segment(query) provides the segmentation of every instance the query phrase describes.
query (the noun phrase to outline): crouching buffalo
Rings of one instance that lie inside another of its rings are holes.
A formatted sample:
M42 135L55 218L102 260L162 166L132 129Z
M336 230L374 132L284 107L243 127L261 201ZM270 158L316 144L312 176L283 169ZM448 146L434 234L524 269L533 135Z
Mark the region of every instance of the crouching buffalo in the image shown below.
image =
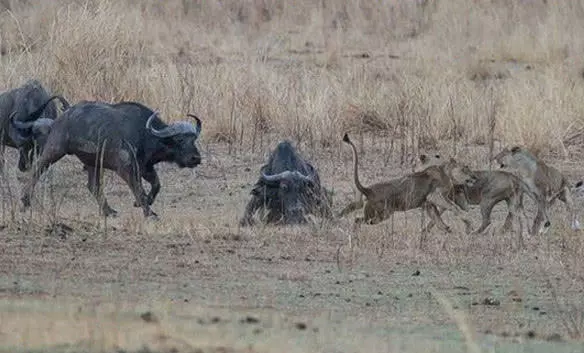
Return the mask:
M193 168L201 163L201 157L196 145L196 141L201 131L201 121L195 116L189 114L197 123L179 122L166 125L152 110L141 104L133 102L124 102L115 104L83 101L69 108L52 124L41 153L33 168L31 178L24 186L22 200L23 210L29 207L35 185L44 171L51 165L66 155L74 155L84 164L88 177L87 186L100 205L102 213L107 216L114 216L117 212L109 206L106 199L103 195L100 178L103 168L115 171L129 186L135 197L135 206L143 208L144 217L157 216L150 208L161 188L159 179L154 166L160 162L173 162L182 168ZM151 185L150 191L147 195L141 182L142 177Z
M267 215L261 219L266 223L273 223L296 224L306 222L305 215L312 214L331 218L331 203L328 193L321 185L319 177L315 168L298 154L290 142L284 141L279 143L271 155L267 164L260 169L260 177L254 186L251 192L252 197L246 207L244 215L240 222L241 226L252 225L253 217L257 210L267 211Z
M60 98L65 110L69 104L61 97L54 96L50 97L47 91L38 80L30 80L21 86L0 94L0 144L18 149L20 155L18 165L19 171L25 171L30 167L32 160L32 152L38 152L38 145L36 139L28 137L24 139L15 131L12 122L27 124L28 127L36 131L44 129L48 122L52 122L57 116L57 109L53 99Z

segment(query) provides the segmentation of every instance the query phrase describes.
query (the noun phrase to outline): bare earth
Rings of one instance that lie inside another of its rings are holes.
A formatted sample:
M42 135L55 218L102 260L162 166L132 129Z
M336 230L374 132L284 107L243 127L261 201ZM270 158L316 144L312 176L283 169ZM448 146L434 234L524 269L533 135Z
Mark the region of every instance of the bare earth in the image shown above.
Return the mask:
M159 165L163 188L153 208L162 218L157 222L143 220L141 210L133 207L129 189L115 174L106 172L107 197L120 216L106 222L98 216L97 205L85 187L86 180L80 163L70 157L58 163L36 189L37 201L30 214L18 211L22 175L10 167L2 181L2 211L0 247L0 351L213 352L547 352L582 352L584 329L583 235L568 230L564 205L554 205L552 230L548 234L524 239L525 250L518 247L518 234L499 233L506 206L496 206L494 224L484 236L463 235L461 222L446 213L444 219L458 231L448 235L437 231L420 245L420 210L403 213L384 223L355 230L352 216L325 224L318 220L305 227L261 227L240 229L237 224L266 153L278 142L274 141L253 152L229 154L227 146L220 144L203 145L205 162L194 172L169 165ZM335 212L354 197L349 150L340 144L313 156L305 146L300 150L316 164L325 185L335 189ZM384 153L380 144L366 143L361 177L368 183L398 176L411 169L411 165L400 167L396 159ZM459 155L474 167L483 166L484 150L474 147ZM572 164L550 159L574 181L583 173ZM8 150L7 165L14 165L15 151ZM479 226L479 211L472 209L474 227Z

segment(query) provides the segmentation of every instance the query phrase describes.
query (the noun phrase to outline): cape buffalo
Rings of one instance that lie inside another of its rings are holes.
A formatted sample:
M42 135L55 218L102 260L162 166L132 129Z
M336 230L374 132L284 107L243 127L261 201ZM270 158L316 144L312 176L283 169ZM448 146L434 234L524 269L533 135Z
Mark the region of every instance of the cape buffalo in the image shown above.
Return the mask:
M310 213L331 218L330 200L325 189L321 185L318 173L314 167L300 156L289 141L284 141L279 143L271 155L268 162L260 169L260 177L254 186L251 192L252 197L246 207L244 215L240 222L241 226L252 225L255 212L261 209L269 212L263 219L265 223L274 223L281 222L285 224L306 223L305 215Z
M35 143L34 139L27 138L23 139L16 133L10 121L23 122L28 122L36 128L41 126L49 120L54 120L57 116L57 109L55 104L47 91L38 80L29 80L22 86L5 92L0 95L0 137L0 145L19 149L19 158L18 167L20 171L25 171L30 167L32 160L32 154ZM59 97L65 108L69 105L65 100Z
M53 123L40 156L34 164L31 178L24 188L22 197L23 209L29 207L35 185L42 174L48 167L66 155L74 155L84 164L88 177L88 188L97 200L104 215L112 216L118 213L108 205L102 191L100 177L103 168L115 171L129 186L135 197L135 206L143 208L144 217L157 216L150 208L160 190L160 182L154 167L159 162L173 162L182 168L193 168L201 163L201 157L196 145L196 141L201 131L201 121L195 115L188 115L196 120L196 125L186 122L178 122L167 125L157 117L157 113L143 105L135 102L125 102L114 104L83 101L69 108ZM141 177L151 184L150 191L147 195L141 183Z

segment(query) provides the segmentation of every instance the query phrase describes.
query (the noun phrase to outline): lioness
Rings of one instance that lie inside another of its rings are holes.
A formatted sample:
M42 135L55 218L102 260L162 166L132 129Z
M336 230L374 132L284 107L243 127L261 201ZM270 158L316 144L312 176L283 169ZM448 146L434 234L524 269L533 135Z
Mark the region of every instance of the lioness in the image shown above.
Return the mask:
M342 140L351 146L353 154L354 170L354 181L357 188L366 199L364 206L364 217L355 219L356 223L376 224L388 218L396 211L403 211L423 207L437 226L447 232L452 231L443 221L436 206L452 210L461 216L461 210L451 201L446 200L442 195L443 190L449 190L455 183L472 185L476 180L468 168L459 166L457 162L452 159L440 166L430 166L422 171L410 174L403 177L365 187L361 184L358 174L358 156L356 148L346 133ZM350 204L340 213L343 215L356 209L362 202L358 201ZM468 229L471 223L462 217Z
M541 219L545 220L544 224L544 228L539 229L539 233L545 231L550 225L548 217L545 199L535 194L529 189L528 185L515 175L509 172L500 170L490 171L473 170L472 173L477 177L477 181L473 186L463 185L456 185L444 196L453 201L463 209L467 209L469 204L474 205L480 205L482 220L481 226L472 233L477 234L482 233L491 223L491 212L495 205L502 201L507 202L508 212L503 227L503 231L509 231L512 227L513 218L517 213L517 211L523 209L522 198L525 192L536 202L538 209L535 223L541 224ZM427 167L431 165L440 165L446 162L438 154L432 155L427 155L423 154L419 156L422 167ZM532 235L536 233L537 229L533 228L530 232ZM427 228L434 226L433 221L431 221Z
M580 225L573 205L571 185L561 172L553 167L549 166L535 156L525 148L518 146L514 146L511 148L505 148L493 158L503 168L515 171L518 175L526 184L533 193L544 198L546 203L546 208L548 208L554 203L556 199L560 199L565 203L570 214L570 225L573 230L580 230ZM580 181L575 185L576 189L582 186L582 181ZM533 227L539 226L536 222L542 222L536 218Z

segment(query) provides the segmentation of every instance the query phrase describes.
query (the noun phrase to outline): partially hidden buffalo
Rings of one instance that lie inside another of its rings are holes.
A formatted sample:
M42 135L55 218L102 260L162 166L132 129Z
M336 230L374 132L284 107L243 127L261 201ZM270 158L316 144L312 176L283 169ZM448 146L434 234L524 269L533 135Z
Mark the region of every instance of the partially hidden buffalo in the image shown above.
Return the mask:
M36 132L44 130L47 124L57 118L57 108L53 100L55 98L59 98L63 105L64 109L68 109L69 103L61 97L54 96L50 97L47 91L38 80L30 80L21 86L7 91L0 94L0 138L1 145L19 149L19 158L18 167L20 171L24 171L30 168L33 152L39 153L38 147L39 145L32 134L24 138L16 132L11 122L21 122L26 123L30 130Z
M196 145L196 141L201 131L201 121L197 116L187 114L195 120L196 124L184 121L166 124L158 117L156 112L139 103L133 102L110 103L82 101L66 110L60 118L54 121L38 159L34 164L29 181L24 186L22 199L23 209L29 208L34 188L43 172L51 165L66 155L74 155L84 164L88 179L87 186L98 202L104 216L114 216L118 213L109 206L101 187L101 177L103 168L115 171L129 186L135 197L135 207L142 207L145 217L158 217L150 208L161 188L159 178L154 167L158 162L174 162L181 168L193 168L201 163L201 157ZM151 185L150 191L147 195L141 182L141 177Z
M319 176L313 165L301 157L289 141L283 141L278 144L265 165L261 167L260 175L251 192L252 197L246 207L244 215L240 221L241 226L253 225L253 216L260 209L263 215L261 218L264 223L296 224L305 223L307 214L331 218L331 197L321 184Z

